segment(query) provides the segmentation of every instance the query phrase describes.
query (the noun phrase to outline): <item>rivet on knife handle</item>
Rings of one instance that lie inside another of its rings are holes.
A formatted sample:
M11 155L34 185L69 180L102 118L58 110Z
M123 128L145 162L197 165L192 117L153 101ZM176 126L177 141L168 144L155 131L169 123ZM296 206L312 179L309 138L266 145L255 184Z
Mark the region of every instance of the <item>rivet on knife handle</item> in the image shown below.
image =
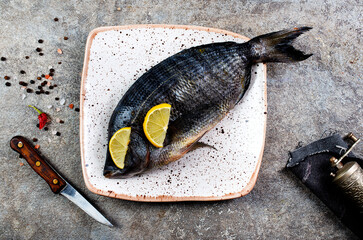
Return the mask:
M51 189L55 193L59 193L66 185L65 180L60 177L56 172L48 163L33 147L24 137L20 136L16 136L11 139L10 144L11 148L16 151L20 153L26 160L36 173L37 173L47 182Z

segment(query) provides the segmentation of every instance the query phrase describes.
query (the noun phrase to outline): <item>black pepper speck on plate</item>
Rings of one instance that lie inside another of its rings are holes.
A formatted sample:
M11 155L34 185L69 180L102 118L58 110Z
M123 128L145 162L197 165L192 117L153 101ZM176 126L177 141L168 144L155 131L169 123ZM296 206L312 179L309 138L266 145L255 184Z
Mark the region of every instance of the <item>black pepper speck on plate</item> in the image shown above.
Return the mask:
M7 59L5 57L1 57L1 61L6 61Z

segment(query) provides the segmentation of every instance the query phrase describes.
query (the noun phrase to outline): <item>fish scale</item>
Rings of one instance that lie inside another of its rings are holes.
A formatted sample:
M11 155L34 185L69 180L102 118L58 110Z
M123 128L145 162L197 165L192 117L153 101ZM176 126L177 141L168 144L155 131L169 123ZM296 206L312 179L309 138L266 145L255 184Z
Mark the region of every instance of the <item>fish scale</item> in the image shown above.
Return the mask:
M311 56L297 50L290 45L292 40L311 28L304 27L270 33L256 37L245 43L226 42L203 45L184 50L166 59L150 69L137 80L124 95L115 109L109 123L108 133L110 139L117 130L126 127L131 127L130 140L125 158L125 166L122 170L114 164L109 152L107 151L104 175L110 178L128 178L152 168L157 167L179 159L185 154L201 139L203 135L211 129L228 114L243 97L250 83L252 65L261 62L288 62L301 61ZM171 105L171 114L163 148L156 148L148 141L143 130L143 123L146 113L153 107L162 103L167 103Z

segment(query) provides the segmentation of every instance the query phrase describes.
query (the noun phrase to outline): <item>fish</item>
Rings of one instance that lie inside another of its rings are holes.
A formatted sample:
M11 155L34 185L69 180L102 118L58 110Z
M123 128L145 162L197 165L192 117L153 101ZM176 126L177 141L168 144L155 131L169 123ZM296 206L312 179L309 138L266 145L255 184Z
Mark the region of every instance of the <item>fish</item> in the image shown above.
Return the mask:
M140 77L134 83L121 98L113 112L108 125L108 142L119 129L126 127L131 127L130 140L125 157L125 165L123 169L118 168L114 163L108 149L106 155L106 159L103 173L106 178L129 178L154 168L162 166L179 159L197 146L200 139L219 122L241 101L250 85L251 79L251 69L253 65L258 63L279 62L285 63L302 61L308 58L313 54L306 54L292 46L292 41L305 32L309 31L312 27L300 27L270 33L258 36L244 43L228 42L221 42L202 45L183 50L155 65ZM146 114L153 107L162 103L167 103L171 105L170 119L164 143L162 148L154 147L147 139L143 130L143 122Z

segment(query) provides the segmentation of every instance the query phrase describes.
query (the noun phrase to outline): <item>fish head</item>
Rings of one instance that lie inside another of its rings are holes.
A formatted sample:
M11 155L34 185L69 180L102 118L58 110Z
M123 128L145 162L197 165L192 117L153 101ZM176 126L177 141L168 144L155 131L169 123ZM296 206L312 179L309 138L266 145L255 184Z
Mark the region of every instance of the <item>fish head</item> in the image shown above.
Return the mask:
M123 170L119 168L114 164L108 149L106 160L106 166L104 170L104 176L108 178L129 178L133 176L141 173L147 170L149 165L150 155L150 144L144 136L139 131L131 129L130 140L125 158L125 162Z

